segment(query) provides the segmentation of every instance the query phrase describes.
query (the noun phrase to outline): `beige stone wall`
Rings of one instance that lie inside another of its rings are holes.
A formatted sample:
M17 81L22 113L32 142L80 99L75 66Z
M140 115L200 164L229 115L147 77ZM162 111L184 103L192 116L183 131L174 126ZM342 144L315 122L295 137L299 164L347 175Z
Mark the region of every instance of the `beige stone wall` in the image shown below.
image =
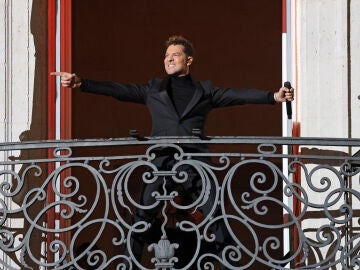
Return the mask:
M47 1L39 0L0 0L0 118L0 142L8 142L46 139L47 111L47 9ZM19 218L9 218L5 225L18 229L19 234L24 227L24 220ZM20 269L14 261L0 250L0 259L7 265ZM17 151L10 152L0 152L3 160L8 160L7 156L13 156L21 158L24 154ZM24 183L23 190L29 189L35 185L39 185L39 179L27 179ZM2 196L2 198L10 209L18 209L17 204ZM10 175L2 175L1 182L5 181L11 183ZM35 235L34 242L40 247L40 235ZM35 155L27 158L35 158L45 153L35 153ZM40 248L36 248L35 254L39 257ZM14 169L20 171L20 167Z
M36 0L0 0L0 59L1 63L0 70L0 142L15 141L19 141L22 134L27 136L20 139L32 139L37 140L46 138L46 121L47 117L46 113L47 105L46 101L47 87L47 10L46 1Z
M360 138L360 75L359 77L360 71L360 17L357 15L360 14L360 1L351 1L351 44L350 42L351 50L351 105L351 136L354 138Z
M30 29L30 21L31 1L27 0L13 1L6 1L2 0L1 5L0 40L2 40L1 59L2 64L1 69L2 82L0 90L1 96L0 115L1 125L0 141L18 141L20 133L30 128L32 111L33 91L33 83L35 63L35 52L33 38Z
M297 26L298 38L297 42L298 68L299 101L300 112L298 116L301 124L301 135L313 137L348 137L348 111L347 107L348 95L348 91L347 84L348 80L347 57L347 1L337 0L300 0L297 12L298 19Z
M359 51L360 43L360 20L357 15L360 11L360 1L334 0L296 0L296 7L297 12L296 31L297 35L296 44L296 57L297 69L296 74L298 82L298 119L301 125L301 136L308 137L321 137L360 138L360 80L358 75L360 70L360 55ZM348 11L348 2L350 6Z

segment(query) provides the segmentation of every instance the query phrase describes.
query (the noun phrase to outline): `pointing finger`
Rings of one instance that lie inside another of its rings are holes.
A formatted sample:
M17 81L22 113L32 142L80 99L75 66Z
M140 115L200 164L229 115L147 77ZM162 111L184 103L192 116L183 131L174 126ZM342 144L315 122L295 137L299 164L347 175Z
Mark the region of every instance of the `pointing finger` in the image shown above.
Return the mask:
M54 76L58 76L67 78L71 78L73 75L73 74L66 72L51 72L50 75Z
M50 75L55 76L61 76L65 75L65 72L51 72Z

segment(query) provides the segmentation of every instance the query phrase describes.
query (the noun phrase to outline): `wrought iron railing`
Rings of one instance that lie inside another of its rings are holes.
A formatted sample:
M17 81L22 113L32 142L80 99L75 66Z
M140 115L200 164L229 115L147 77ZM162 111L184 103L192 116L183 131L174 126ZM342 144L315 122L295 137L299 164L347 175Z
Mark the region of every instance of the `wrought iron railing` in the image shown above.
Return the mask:
M359 218L360 204L360 157L356 152L360 144L360 139L225 137L199 137L173 138L129 138L102 140L83 140L7 143L0 144L0 226L0 269L250 269L358 269L360 238ZM210 150L205 153L197 151L208 146Z

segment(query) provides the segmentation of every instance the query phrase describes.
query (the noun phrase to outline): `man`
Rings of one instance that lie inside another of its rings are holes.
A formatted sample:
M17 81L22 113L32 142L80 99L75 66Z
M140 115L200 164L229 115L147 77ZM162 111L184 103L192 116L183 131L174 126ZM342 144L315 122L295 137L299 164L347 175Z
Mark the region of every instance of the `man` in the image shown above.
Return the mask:
M203 130L207 115L213 108L236 105L249 104L274 104L293 100L293 89L282 87L276 92L264 91L252 89L221 89L215 86L209 81L196 81L190 74L190 67L193 61L194 50L192 44L182 36L171 36L166 43L166 51L164 59L164 66L167 76L163 79L153 79L144 84L124 84L112 82L103 82L83 79L75 74L64 72L54 72L50 75L61 76L61 82L64 87L74 88L80 87L81 91L111 96L122 101L134 102L146 105L151 113L152 121L152 136L191 136L193 129ZM183 186L185 193L192 193L195 197L199 192L199 177L194 169L190 166L181 168L190 176ZM171 150L164 149L157 153L157 157L154 162L158 169L170 170L175 163L174 154ZM161 188L163 182L158 180L155 184L145 185L142 191L141 202L145 205L151 205L155 200L151 194ZM153 221L159 208L148 211L140 210L136 213L135 222L140 220ZM227 234L224 230L224 226L220 227L215 232L219 246L223 246L229 242ZM193 152L207 152L206 144L182 146L185 151ZM135 250L142 248L143 239L135 239L133 245ZM205 206L201 209L205 215L210 211L209 206ZM135 251L136 258L140 258L141 251ZM210 159L204 158L205 163ZM174 186L170 188L178 188Z
M164 63L165 70L168 76L163 79L153 79L145 84L122 84L111 82L101 82L82 79L75 74L64 72L52 72L51 75L61 76L61 82L63 87L75 88L80 87L82 91L98 94L108 95L123 101L127 101L145 104L149 108L152 118L153 129L151 136L181 136L192 135L192 130L196 128L202 130L204 126L206 117L210 110L219 107L247 104L273 104L293 100L293 88L289 89L282 87L276 93L251 89L244 89L240 90L230 89L223 90L215 86L209 81L198 82L193 79L190 74L190 67L193 61L193 48L190 42L179 36L172 36L167 42L167 49L165 54Z

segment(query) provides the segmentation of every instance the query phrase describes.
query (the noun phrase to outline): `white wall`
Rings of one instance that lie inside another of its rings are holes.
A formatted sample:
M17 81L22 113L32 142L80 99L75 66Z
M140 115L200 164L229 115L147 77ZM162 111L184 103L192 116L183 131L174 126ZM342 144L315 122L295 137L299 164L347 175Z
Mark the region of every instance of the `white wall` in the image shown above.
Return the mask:
M358 75L360 71L360 17L360 1L351 1L350 18L350 30L348 26L347 0L297 0L297 48L296 52L297 60L298 98L298 117L301 127L301 136L308 137L321 137L360 138L360 132L360 83L360 79ZM351 57L348 57L348 46L350 46ZM350 114L347 108L351 108Z
M32 116L34 81L35 59L35 51L32 33L31 34L30 27L32 0L0 0L0 60L1 64L0 69L0 142L19 141L19 137L22 132L30 129ZM22 219L8 219L5 224L15 229L24 227ZM11 265L15 267L17 263L12 263L12 260L0 250L0 259L5 262L5 265ZM7 160L7 157L11 155L17 156L21 153L15 152L1 152L1 160ZM19 207L8 199L1 196L9 207L13 209ZM4 175L0 180L1 182L5 181L12 182L8 175Z
M351 3L351 45L351 90L352 88L351 97L351 136L354 138L360 138L360 75L360 31L360 1L356 1L352 0Z
M301 136L312 137L348 137L348 91L347 84L348 80L347 59L347 1L341 0L300 0L298 7L298 41L297 39L299 100L300 113L298 115L301 127Z
M32 4L32 0L20 0L12 1L1 0L0 3L0 53L1 64L0 71L1 76L0 91L0 142L11 141L19 141L19 135L24 131L30 129L32 114L34 80L35 52L33 38L30 29L30 19Z

